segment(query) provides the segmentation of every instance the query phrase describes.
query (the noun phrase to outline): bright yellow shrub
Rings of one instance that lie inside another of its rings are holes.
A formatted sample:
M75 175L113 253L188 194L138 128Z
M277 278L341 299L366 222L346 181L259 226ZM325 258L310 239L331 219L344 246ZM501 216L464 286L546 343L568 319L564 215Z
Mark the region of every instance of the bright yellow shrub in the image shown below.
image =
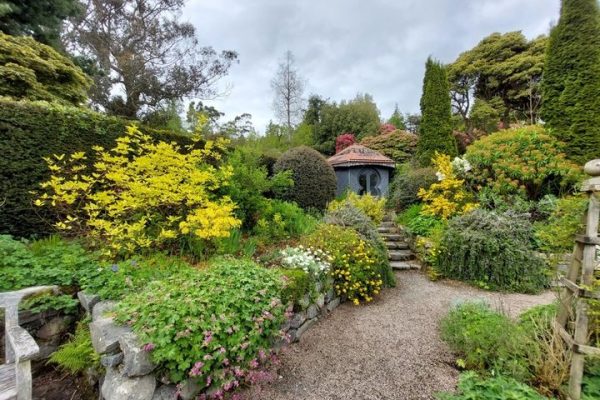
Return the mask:
M473 202L471 194L464 188L464 180L457 177L452 165L450 156L436 152L432 162L437 171L439 181L433 184L426 190L422 188L419 190L418 195L424 203L422 211L425 214L439 217L443 219L447 219L452 216L465 213L477 207L477 203Z
M52 173L51 179L41 185L46 191L37 201L37 205L50 204L62 216L57 228L71 234L82 235L90 239L93 246L103 245L107 256L127 255L142 249L173 248L189 241L227 237L232 229L240 226L240 221L233 216L235 205L228 197L217 197L216 191L227 184L232 172L230 167L215 168L208 160L219 160L227 142L223 140L207 141L202 147L197 137L194 144L183 149L174 143L155 142L148 136L141 133L135 126L130 126L125 136L118 139L114 148L107 150L101 147L94 147L96 161L89 170L85 164L86 155L82 152L68 156L56 155L45 159Z
M385 205L385 197L377 197L370 194L359 195L354 192L348 192L346 198L339 200L335 200L329 203L328 210L332 211L340 208L347 202L359 209L373 221L376 225L380 224L383 219L385 211L384 209Z

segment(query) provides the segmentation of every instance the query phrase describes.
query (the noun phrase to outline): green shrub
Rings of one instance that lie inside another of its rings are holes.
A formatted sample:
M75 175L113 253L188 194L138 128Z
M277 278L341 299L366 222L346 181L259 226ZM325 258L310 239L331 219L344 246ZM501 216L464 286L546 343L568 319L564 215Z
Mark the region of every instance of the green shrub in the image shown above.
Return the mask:
M79 301L71 295L65 295L43 294L43 295L31 297L26 299L19 304L19 309L27 310L33 313L40 313L51 310L59 310L65 314L77 314L79 307Z
M565 252L570 252L573 248L575 235L583 231L583 217L584 213L587 208L588 201L585 196L568 196L557 201L555 206L547 220L536 222L534 226L535 234L537 245L541 250L554 253Z
M222 259L203 270L186 269L168 279L152 282L143 290L126 296L117 311L117 321L128 323L138 335L158 367L159 373L166 373L171 381L180 382L191 376L203 388L216 390L240 383L241 375L249 379L259 365L267 362L269 351L274 341L281 337L280 330L284 316L284 306L279 299L282 287L281 276L275 271L262 268L250 261L227 259Z
M281 172L269 177L267 167L261 164L260 154L250 149L242 148L236 148L228 157L227 162L233 169L233 174L228 185L221 191L223 195L228 195L236 205L235 213L238 219L242 220L242 227L245 231L252 229L260 218L262 209L265 207L266 195L273 193L280 193L287 188L293 186L293 181L289 172Z
M19 99L41 100L57 102L72 105L78 105L85 102L87 98L87 90L91 84L89 77L66 56L61 54L49 46L43 44L27 36L10 36L0 32L0 96L8 96Z
M313 208L319 210L324 210L329 202L334 199L336 190L337 183L336 176L333 169L322 155L315 150L305 146L290 149L281 156L274 166L274 171L278 172L287 170L292 171L294 186L286 191L281 197L285 200L296 202L299 206L305 209Z
M60 346L58 350L51 355L49 362L57 364L64 369L72 374L82 373L89 368L101 369L100 356L94 350L92 343L87 321L81 321L77 326L75 333L68 342Z
M112 149L117 138L121 136L131 122L115 117L111 117L82 108L64 106L53 103L18 101L0 98L0 177L0 233L8 233L20 237L49 234L53 232L52 225L56 220L56 214L49 208L34 207L33 202L38 196L41 182L47 181L51 172L42 158L55 154L71 154L81 151L92 154L91 147L96 145ZM145 133L166 141L175 141L182 145L190 144L190 140L186 137L146 128L141 128ZM90 156L89 165L93 164L95 159Z
M414 204L397 216L397 223L405 227L409 233L421 236L428 236L435 230L444 225L444 222L440 219L434 216L422 214L422 210L423 206L420 204Z
M335 280L335 290L341 296L346 296L357 305L362 301L371 302L374 296L379 294L384 283L383 276L380 271L380 267L376 265L378 258L377 251L353 229L329 224L320 224L313 233L303 239L303 244L310 247L320 249L331 255L332 274Z
M343 206L329 211L325 214L324 221L329 224L338 225L338 226L351 228L358 232L362 239L368 242L370 246L374 249L377 256L377 264L379 267L379 272L383 278L385 287L395 287L396 283L395 277L389 263L389 257L386 244L381 236L372 220L359 209L346 202Z
M377 151L392 159L397 163L403 163L408 161L414 156L418 140L418 136L412 133L400 130L391 131L393 132L365 137L360 143L360 144Z
M489 372L494 375L498 374L512 377L522 382L528 380L530 375L525 357L527 353L527 344L521 330L517 329L514 323L506 316L491 310L489 306L482 302L466 302L453 307L441 323L442 338L450 345L451 349L461 357L460 362L464 368L471 369L481 372Z
M389 202L393 208L399 211L403 210L412 205L420 202L418 195L420 189L427 190L433 183L437 182L436 172L434 168L414 168L410 165L406 164L397 169L389 191Z
M280 240L303 235L313 231L317 223L317 219L303 210L295 204L279 200L272 200L270 199L265 202L259 218L252 232L257 235L260 241L267 242L274 240Z
M576 183L581 179L580 167L568 160L563 152L564 144L551 136L547 135L542 127L536 126L525 127L499 131L476 141L468 147L465 157L471 164L472 170L468 177L469 182L479 190L487 186L500 195L518 195L528 200L538 200L548 194L557 195L571 191Z
M503 377L502 376L486 378L480 378L475 372L465 372L459 377L458 394L442 393L435 396L439 400L543 400L547 398L539 394L532 388L511 378Z
M442 238L436 269L445 277L467 281L487 289L514 291L528 293L537 292L548 285L548 272L544 261L534 253L532 243L532 228L530 222L523 215L501 214L480 209L453 219L449 222Z
M292 269L288 268L280 268L276 270L283 276L284 285L281 294L281 298L284 304L292 303L293 304L299 304L305 295L305 294L310 293L312 283L309 274L301 269L295 268Z

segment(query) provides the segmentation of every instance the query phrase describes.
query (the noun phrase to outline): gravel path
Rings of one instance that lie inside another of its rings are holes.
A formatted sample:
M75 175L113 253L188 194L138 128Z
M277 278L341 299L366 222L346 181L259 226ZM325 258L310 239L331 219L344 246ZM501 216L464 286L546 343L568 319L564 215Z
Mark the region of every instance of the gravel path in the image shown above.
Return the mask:
M337 400L432 399L435 392L454 389L459 372L453 367L455 359L439 336L438 324L453 302L460 299L485 298L494 306L514 316L531 306L553 302L554 295L551 291L540 295L502 294L481 291L457 282L430 282L421 272L397 272L398 287L386 290L374 304L359 307L346 303L312 327L302 338L300 343L293 345L283 354L279 380L255 393L252 398L268 400Z

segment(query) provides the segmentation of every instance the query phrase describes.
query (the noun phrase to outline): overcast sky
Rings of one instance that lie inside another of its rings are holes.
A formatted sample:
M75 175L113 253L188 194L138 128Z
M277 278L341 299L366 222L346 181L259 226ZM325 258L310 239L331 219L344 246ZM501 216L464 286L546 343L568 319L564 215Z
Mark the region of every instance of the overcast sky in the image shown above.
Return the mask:
M529 38L548 33L550 25L558 20L560 0L275 0L188 0L183 17L195 25L201 44L213 46L217 50L229 49L239 52L239 64L233 66L228 76L220 82L221 87L230 87L228 96L211 103L230 118L243 113L251 113L255 127L262 132L269 120L274 118L271 106L273 95L270 82L284 53L288 49L294 53L299 74L307 80L306 98L311 92L336 101L352 98L359 92L372 94L384 119L388 118L397 102L402 112L418 112L425 59L430 55L444 62L451 62L463 51L470 49L490 33L520 30Z

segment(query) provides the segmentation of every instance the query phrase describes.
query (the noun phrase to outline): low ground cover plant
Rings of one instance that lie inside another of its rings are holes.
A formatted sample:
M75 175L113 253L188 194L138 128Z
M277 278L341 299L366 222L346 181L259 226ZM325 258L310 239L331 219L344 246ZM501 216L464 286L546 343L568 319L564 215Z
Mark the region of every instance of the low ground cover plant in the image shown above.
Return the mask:
M472 372L465 372L459 377L458 393L454 394L444 393L436 395L437 400L543 400L548 398L541 395L529 386L511 378L501 376L497 377L483 378Z
M277 271L263 268L250 261L223 258L212 263L208 268L201 270L186 268L168 279L151 282L144 291L129 294L123 300L117 312L119 322L128 323L138 335L158 367L172 382L181 382L189 378L193 380L206 390L213 390L222 394L233 390L244 383L255 381L260 366L268 363L272 355L270 351L274 341L282 339L281 327L286 309L280 298L283 283Z

